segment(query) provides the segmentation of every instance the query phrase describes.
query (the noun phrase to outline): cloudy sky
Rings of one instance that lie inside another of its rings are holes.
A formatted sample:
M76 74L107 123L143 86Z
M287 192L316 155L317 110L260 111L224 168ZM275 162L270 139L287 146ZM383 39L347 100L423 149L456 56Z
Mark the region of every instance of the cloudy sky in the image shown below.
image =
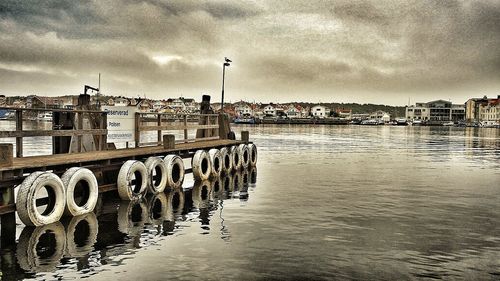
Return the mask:
M378 0L359 1L353 0L326 1L322 0L230 0L157 0L139 1L125 0L81 1L1 0L0 5L0 93L7 95L24 94L58 95L81 93L84 84L97 86L99 71L102 76L102 94L141 96L156 98L183 96L200 100L202 92L211 94L216 100L220 99L223 57L228 56L233 62L226 74L226 99L234 101L242 99L266 102L304 101L319 102L366 102L402 105L411 102L441 98L462 104L467 97L500 94L500 0L461 1L449 0L386 1Z

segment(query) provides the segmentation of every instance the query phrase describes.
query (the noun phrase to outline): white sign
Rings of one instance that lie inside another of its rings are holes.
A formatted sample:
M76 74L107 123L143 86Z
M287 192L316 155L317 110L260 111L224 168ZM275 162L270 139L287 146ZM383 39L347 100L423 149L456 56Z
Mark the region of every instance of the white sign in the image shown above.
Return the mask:
M107 128L108 132L107 139L108 143L119 142L134 142L135 122L135 114L137 111L137 107L121 106L102 106L102 110L107 112Z

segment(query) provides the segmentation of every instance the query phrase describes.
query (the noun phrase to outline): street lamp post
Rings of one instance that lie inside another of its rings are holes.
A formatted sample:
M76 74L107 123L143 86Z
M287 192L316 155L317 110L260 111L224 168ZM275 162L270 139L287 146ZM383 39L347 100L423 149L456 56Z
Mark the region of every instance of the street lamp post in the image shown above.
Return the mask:
M223 69L222 86L222 91L221 108L221 113L223 113L224 103L224 91L225 73L225 67L227 66L229 67L232 61L226 57L224 58Z

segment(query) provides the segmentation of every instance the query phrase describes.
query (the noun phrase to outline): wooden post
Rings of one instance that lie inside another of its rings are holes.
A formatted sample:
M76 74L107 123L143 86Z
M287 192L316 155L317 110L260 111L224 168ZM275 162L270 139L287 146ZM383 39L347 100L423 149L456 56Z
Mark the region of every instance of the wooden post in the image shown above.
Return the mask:
M163 136L163 145L164 149L174 149L175 147L175 135L172 135L168 134Z
M0 245L2 249L6 249L15 245L16 237L16 221L15 212L10 212L0 216L1 225L0 236ZM14 191L14 186L11 186L2 190L1 189L0 205L5 206L15 204ZM22 170L16 171L8 171L0 172L0 179L5 180L11 179L15 176L19 176L20 172L22 176ZM10 157L7 154L7 158L9 158L12 160L13 148L12 144L1 144L0 147L8 148L10 152Z
M157 132L157 139L159 145L162 141L162 131L160 128ZM162 114L158 113L157 124L159 126L161 126L161 115Z
M249 131L241 131L241 140L246 143L248 144L249 140Z
M230 136L231 130L230 125L229 118L226 114L222 113L218 116L219 134L219 138L222 139L229 139L229 134Z
M207 137L212 137L212 129L205 129L204 136ZM210 116L206 116L206 125L211 125L211 119L210 121L211 117Z
M187 120L188 117L187 116L189 115L185 114L184 117L184 140L187 140L188 138Z
M0 144L0 167L7 167L12 166L13 160L13 145L11 144Z
M200 114L207 114L214 113L210 109L210 96L208 95L203 95L202 97L202 101L200 105ZM207 129L197 129L196 136L196 138L202 138L207 137ZM207 118L209 117L204 116L200 116L199 125L206 125L207 123Z
M107 129L107 113L102 113L101 118L101 125L100 129ZM103 134L101 137L101 144L102 142L101 150L107 150L107 134Z
M22 131L23 129L23 114L22 110L16 110L16 131ZM18 158L23 156L23 138L21 137L16 137L16 157L18 157Z
M135 147L139 147L140 143L140 113L137 112L135 115Z
M77 122L77 130L82 130L83 128L83 115L85 115L81 112L77 114L78 119ZM81 152L82 150L82 141L83 137L82 135L78 135L77 138L77 152Z

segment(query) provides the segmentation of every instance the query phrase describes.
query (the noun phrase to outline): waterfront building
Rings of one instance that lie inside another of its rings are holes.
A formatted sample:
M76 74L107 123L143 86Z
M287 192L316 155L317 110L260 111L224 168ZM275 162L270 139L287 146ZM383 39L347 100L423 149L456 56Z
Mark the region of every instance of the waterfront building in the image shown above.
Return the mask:
M129 104L129 100L127 98L121 97L117 97L113 99L114 106L128 106Z
M167 98L166 105L167 105L173 109L175 111L185 110L186 107L184 103L183 99L179 98L174 99L170 98L168 100Z
M370 114L369 118L371 119L378 120L385 122L389 122L391 117L389 113L386 112L381 110L378 110Z
M264 115L264 116L268 116L273 117L277 116L276 114L276 110L275 105L271 104L263 104L261 107L262 111Z
M350 109L339 108L334 111L337 113L338 117L349 120L353 119L352 118L352 110Z
M235 104L235 108L236 116L245 116L243 115L249 116L253 116L254 114L254 110L248 103L241 101Z
M449 101L441 100L438 100L425 103L417 103L414 105L406 107L406 119L409 120L437 121L459 121L464 120L465 116L465 109L464 105L460 104L453 104Z
M472 98L468 100L465 104L465 119L468 124L477 123L479 122L480 118L480 109L479 111L480 106L484 106L488 104L488 100L487 96L482 97L484 98Z
M292 119L297 118L301 118L302 114L301 113L301 109L297 108L299 107L292 104L290 104L287 109L286 111L286 115L290 118Z
M498 98L494 99L488 99L486 103L481 103L479 106L479 123L484 126L500 126L500 95Z
M155 100L157 101L152 102L152 107L153 111L158 112L162 110L166 105L165 101L159 100Z
M316 105L311 108L311 114L313 117L322 118L328 117L330 114L330 109L322 105Z

